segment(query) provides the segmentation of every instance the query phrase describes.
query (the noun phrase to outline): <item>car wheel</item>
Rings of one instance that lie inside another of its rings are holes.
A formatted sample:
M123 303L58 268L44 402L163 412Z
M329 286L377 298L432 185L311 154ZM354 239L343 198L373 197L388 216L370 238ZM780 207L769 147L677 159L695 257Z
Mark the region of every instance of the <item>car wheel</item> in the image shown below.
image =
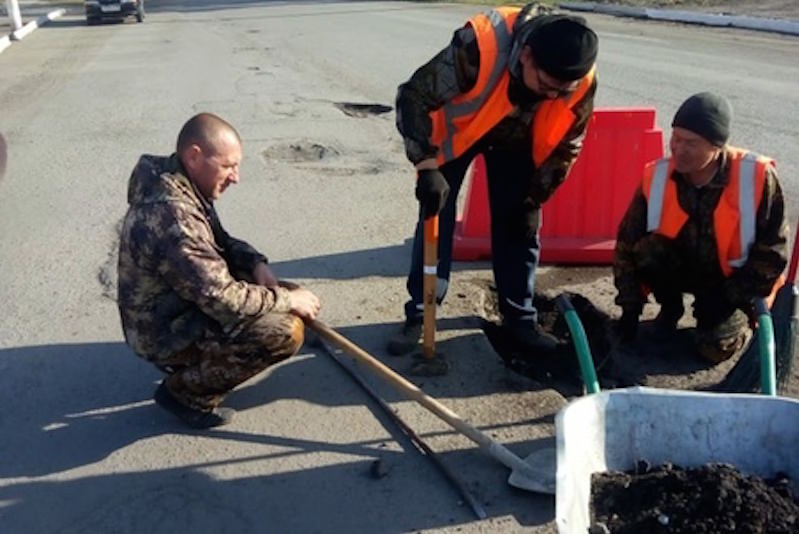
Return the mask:
M86 19L87 25L91 26L94 25L98 24L99 20L97 17L87 17Z

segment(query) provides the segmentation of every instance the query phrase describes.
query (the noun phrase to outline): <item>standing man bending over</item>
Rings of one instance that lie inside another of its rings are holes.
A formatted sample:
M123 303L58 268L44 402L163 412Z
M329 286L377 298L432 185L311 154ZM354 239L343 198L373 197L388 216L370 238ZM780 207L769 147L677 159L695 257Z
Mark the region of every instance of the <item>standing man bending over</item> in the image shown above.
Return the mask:
M597 54L597 37L582 18L550 13L533 3L521 8L502 7L475 16L455 32L450 45L417 70L408 81L399 87L397 99L397 126L404 139L407 156L417 170L416 195L421 204L407 286L411 299L405 304L405 326L389 341L388 350L395 355L412 351L418 343L422 329L423 306L422 283L423 220L440 213L440 229L437 302L443 301L449 281L457 195L467 168L474 157L482 153L486 163L491 219L492 264L506 336L521 350L535 354L552 352L558 341L539 327L533 300L535 274L539 257L540 209L563 181L580 150L586 126L592 114L596 82L594 65Z
M142 155L131 176L128 191L129 206L122 229L119 251L118 303L125 339L135 352L168 374L155 393L155 401L194 428L207 428L229 423L234 410L218 407L227 393L241 383L274 364L295 354L304 342L303 318L314 319L321 307L318 298L307 289L281 287L269 267L267 258L248 244L225 233L212 203L232 184L239 183L239 166L242 156L241 140L234 127L215 115L203 113L191 118L179 133L176 153L166 157Z

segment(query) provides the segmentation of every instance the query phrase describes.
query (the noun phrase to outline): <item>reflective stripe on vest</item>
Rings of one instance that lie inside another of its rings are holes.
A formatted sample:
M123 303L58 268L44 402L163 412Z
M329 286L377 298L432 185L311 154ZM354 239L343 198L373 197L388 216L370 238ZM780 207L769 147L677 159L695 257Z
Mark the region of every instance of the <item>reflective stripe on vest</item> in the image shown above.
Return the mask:
M669 159L661 159L656 162L651 184L649 188L649 193L647 209L647 232L652 232L659 228L661 219L665 190L668 175Z
M487 14L481 14L473 18L471 22L477 36L479 47L491 46L497 51L492 65L485 66L481 63L477 81L474 88L461 97L451 100L442 107L446 136L439 148L445 161L450 161L460 155L455 153L454 142L455 127L454 123L458 118L476 113L485 102L501 76L506 70L509 53L512 43L512 37L511 30L520 9L515 9L515 13L509 13L506 19L499 10L494 9ZM487 23L492 30L493 43L480 43L480 36L487 35L482 26ZM484 72L489 74L486 81L480 79ZM472 94L475 89L483 88L476 94Z
M737 268L743 266L748 258L748 253L755 240L755 225L757 206L755 202L755 165L757 161L757 155L747 152L740 160L738 185L739 189L738 200L738 211L740 216L739 227L740 250L741 254L740 258L728 260L731 267Z
M459 157L515 108L507 96L510 79L507 62L513 45L512 30L521 8L502 7L475 16L467 22L474 30L480 55L478 77L473 88L464 94L458 95L438 109L430 112L432 127L431 142L440 148L436 158L440 165ZM581 80L576 90L566 97L544 100L537 106L531 126L532 134L532 154L536 165L540 166L564 137L576 118L572 109L584 96L593 83L595 70L593 69Z
M756 215L763 193L767 166L774 163L769 159L740 149L728 148L728 182L713 213L714 228L720 265L725 276L729 276L734 268L742 267L747 261L750 248L754 244L756 235ZM670 179L674 164L668 159L661 159L647 166L642 189L647 201L647 232L656 232L673 240L689 217L679 206L676 183Z

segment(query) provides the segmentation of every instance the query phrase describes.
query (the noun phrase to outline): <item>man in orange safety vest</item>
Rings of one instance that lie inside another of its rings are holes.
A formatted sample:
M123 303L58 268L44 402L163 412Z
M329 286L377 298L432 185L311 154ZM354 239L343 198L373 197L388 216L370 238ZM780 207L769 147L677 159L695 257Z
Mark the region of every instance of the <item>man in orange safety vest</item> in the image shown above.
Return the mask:
M436 271L438 304L444 299L449 283L457 195L467 169L474 156L484 155L489 193L493 269L506 338L528 354L541 354L554 351L558 341L539 327L533 300L535 273L539 256L540 207L562 183L581 148L586 126L592 113L596 85L595 66L598 38L581 17L558 14L532 3L522 8L501 7L474 16L455 32L450 44L419 69L399 87L396 104L397 126L404 139L406 154L417 170L416 194L420 207L407 286L410 298L405 307L405 325L387 344L390 354L410 353L418 344L422 329L423 305L422 227L425 219L439 214L439 260Z
M723 96L705 92L693 95L680 106L673 119L670 143L671 156L651 163L646 168L642 182L619 226L613 276L619 293L615 301L624 310L618 326L623 341L635 340L640 315L650 290L661 307L654 324L653 336L664 340L673 335L684 312L683 293L694 295L693 314L697 322L696 337L698 353L715 364L742 352L751 334L748 325L754 299L771 294L787 262L787 228L783 196L772 159L728 145L731 106Z

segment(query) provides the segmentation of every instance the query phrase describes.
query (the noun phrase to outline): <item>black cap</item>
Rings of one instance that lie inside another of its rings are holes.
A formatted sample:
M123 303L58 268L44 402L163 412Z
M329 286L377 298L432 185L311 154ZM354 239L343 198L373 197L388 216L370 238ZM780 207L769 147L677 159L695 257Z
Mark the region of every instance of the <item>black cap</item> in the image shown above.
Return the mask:
M702 92L689 97L678 109L672 122L672 127L680 127L700 135L715 146L723 146L729 138L729 129L732 112L731 106L727 99L722 96L707 92Z
M578 80L587 74L595 63L598 49L598 37L586 24L586 20L581 17L557 14L559 15L542 15L534 19L534 26L526 40L525 44L530 46L536 64L549 75L559 80L566 81Z

